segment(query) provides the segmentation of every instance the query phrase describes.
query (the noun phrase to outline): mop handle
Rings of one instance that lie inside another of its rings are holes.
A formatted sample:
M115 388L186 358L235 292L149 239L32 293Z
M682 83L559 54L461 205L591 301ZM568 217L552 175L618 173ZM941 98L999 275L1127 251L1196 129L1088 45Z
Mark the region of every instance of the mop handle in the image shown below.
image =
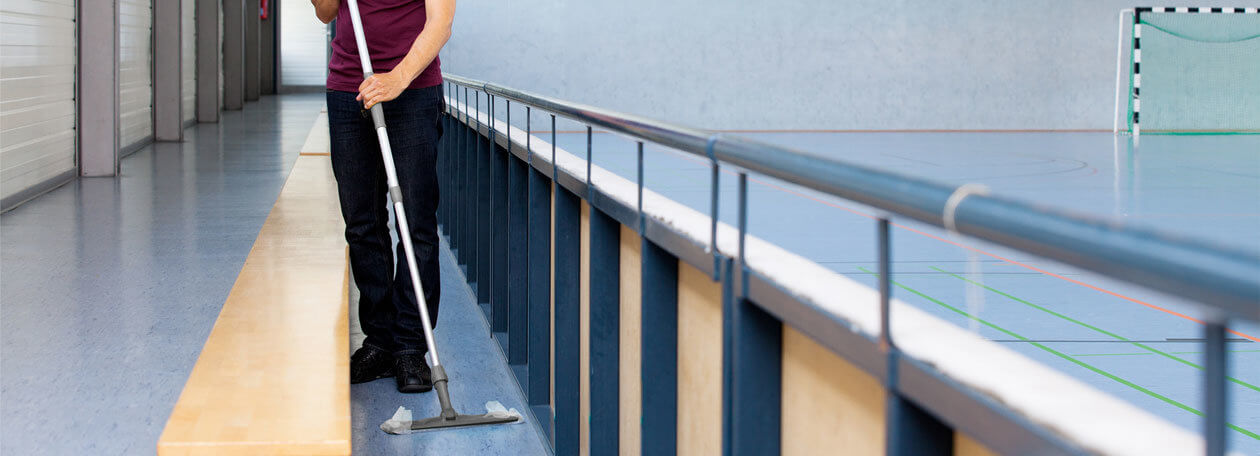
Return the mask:
M373 121L381 148L381 152L387 179L388 191L394 207L396 221L398 225L413 288L416 294L419 311L423 323L424 335L432 364L435 368L441 365L432 332L432 326L420 280L411 237L411 233L403 205L403 199L396 173L394 160L386 128L382 107L379 102L370 109ZM358 7L357 0L348 0L348 6L359 56L365 80L373 75L372 68Z

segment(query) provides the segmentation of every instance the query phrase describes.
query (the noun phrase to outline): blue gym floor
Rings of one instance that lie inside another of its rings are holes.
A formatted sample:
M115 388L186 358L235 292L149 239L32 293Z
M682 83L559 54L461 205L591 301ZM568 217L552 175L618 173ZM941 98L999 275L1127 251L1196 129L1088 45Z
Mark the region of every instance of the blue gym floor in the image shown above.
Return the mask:
M976 240L960 238L917 222L894 219L893 244L895 296L986 337L1189 429L1200 430L1202 333L1195 308L1174 298ZM739 134L851 162L951 184L982 183L994 194L1192 237L1260 256L1260 135L1214 136L1142 136L1138 146L1108 133L901 133L755 132ZM874 287L876 210L761 176L749 176L749 232ZM1238 324L1229 335L1231 448L1249 454L1260 454L1260 346L1260 324ZM649 144L645 146L645 180L647 187L703 213L709 211L710 173L707 161ZM635 144L626 138L598 131L593 137L593 162L633 181L636 173ZM723 172L720 193L720 220L735 225L737 199L735 174ZM558 145L580 157L586 150L586 134L559 132ZM549 132L535 134L549 140Z

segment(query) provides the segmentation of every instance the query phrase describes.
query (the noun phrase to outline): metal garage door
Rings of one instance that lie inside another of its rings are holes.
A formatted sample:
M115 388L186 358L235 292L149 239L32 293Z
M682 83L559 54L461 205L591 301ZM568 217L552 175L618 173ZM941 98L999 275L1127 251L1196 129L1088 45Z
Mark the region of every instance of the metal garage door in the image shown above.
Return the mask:
M137 145L151 140L153 134L152 105L153 92L152 87L152 15L151 0L120 0L119 5L119 32L120 50L119 73L119 116L120 143L124 151L132 150Z
M0 195L6 209L53 183L74 177L76 168L75 101L76 50L75 0L0 0Z

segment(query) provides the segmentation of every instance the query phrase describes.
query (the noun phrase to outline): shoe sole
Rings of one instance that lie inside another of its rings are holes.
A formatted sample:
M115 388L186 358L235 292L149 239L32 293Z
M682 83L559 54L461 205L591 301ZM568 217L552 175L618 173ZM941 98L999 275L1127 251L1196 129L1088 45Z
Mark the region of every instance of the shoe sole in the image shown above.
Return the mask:
M430 391L433 389L432 385L409 385L403 386L397 388L398 392L406 394L411 394L422 393Z
M395 377L395 373L392 371L387 372L379 374L375 377L363 380L355 381L353 380L349 383L354 384L359 384L366 383L385 378L390 378Z

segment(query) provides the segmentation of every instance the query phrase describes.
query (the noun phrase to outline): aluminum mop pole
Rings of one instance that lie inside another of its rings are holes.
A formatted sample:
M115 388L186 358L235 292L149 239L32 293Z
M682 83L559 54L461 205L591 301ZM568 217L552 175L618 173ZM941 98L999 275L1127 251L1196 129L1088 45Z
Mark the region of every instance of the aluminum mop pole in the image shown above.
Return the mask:
M412 422L411 429L416 430L513 422L517 420L517 416L488 415L461 415L456 412L451 403L448 390L449 380L441 363L433 335L432 326L420 280L409 228L386 127L382 106L378 102L370 110L378 138L387 179L388 190L403 245L412 285L416 295L432 369L432 379L442 411L439 416ZM358 7L357 0L347 0L359 56L365 79L372 76L373 72Z

